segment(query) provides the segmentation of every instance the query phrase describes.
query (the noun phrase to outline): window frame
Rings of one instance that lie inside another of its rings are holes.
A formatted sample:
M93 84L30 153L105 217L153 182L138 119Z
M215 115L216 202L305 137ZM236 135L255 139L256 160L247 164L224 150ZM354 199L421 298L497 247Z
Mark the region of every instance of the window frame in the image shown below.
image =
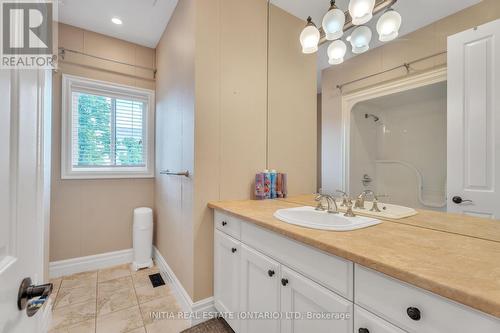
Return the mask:
M155 98L154 91L146 89L122 85L118 84L65 74L62 77L61 131L61 179L109 179L132 178L154 178L154 130L155 108ZM145 165L141 166L77 167L73 167L72 159L74 146L72 139L73 120L72 99L73 92L80 92L99 95L114 98L121 98L137 100L145 103L143 135L144 139L143 145L144 159Z

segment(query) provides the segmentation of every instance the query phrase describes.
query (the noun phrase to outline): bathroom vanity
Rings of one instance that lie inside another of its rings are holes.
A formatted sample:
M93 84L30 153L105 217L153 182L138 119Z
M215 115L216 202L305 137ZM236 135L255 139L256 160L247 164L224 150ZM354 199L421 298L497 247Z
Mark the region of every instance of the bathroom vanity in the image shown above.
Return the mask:
M217 311L232 314L225 318L237 333L267 332L297 333L322 332L389 333L404 332L445 333L451 332L492 333L500 331L500 243L477 238L389 221L363 229L345 232L334 232L305 228L281 222L273 217L275 210L304 206L293 202L293 198L288 201L273 200L265 201L231 201L209 203L214 210L214 298Z

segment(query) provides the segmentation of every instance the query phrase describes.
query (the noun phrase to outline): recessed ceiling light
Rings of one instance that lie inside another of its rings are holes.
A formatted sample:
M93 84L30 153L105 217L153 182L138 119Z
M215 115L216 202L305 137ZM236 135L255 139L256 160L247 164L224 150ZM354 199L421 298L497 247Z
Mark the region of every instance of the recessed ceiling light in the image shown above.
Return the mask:
M122 23L122 20L116 17L114 17L110 20L115 24L118 25L122 25L123 21Z

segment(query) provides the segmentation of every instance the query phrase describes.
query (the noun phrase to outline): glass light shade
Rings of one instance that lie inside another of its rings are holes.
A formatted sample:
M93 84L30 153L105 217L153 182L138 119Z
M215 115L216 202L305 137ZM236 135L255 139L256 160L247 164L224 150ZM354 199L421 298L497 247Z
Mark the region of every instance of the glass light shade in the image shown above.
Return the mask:
M326 13L323 19L322 24L323 29L327 40L333 40L341 38L343 34L343 30L345 22L345 15L343 11L335 7L333 7Z
M400 14L394 10L389 10L382 15L379 19L376 26L380 41L385 42L393 40L398 37L399 31L401 25L402 19Z
M347 48L346 44L341 40L334 40L329 46L327 50L328 55L329 59L329 64L334 65L340 64L343 63L345 54L346 54Z
M372 19L373 15L373 11L375 4L375 0L350 0L349 7L349 12L352 18L352 23L355 25L361 25L366 23Z
M364 53L365 52L369 49L369 45L372 37L372 32L368 27L364 26L360 26L355 29L354 30L351 35L351 39L350 42L352 46L352 52L356 54Z
M320 33L316 26L312 22L309 17L307 26L301 31L300 37L300 42L302 46L302 52L305 54L310 54L316 52L318 49L318 45L320 38Z

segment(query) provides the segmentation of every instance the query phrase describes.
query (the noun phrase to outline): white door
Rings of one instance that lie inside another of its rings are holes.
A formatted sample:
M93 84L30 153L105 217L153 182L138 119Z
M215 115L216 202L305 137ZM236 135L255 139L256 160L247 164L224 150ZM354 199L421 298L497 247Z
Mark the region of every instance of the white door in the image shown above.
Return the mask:
M225 318L229 325L237 332L239 331L239 322L237 316L239 309L240 277L240 258L241 246L240 242L215 229L214 242L214 292L215 306L218 311L229 314L233 314L236 316Z
M352 303L338 295L314 282L287 268L282 265L281 310L283 313L300 315L302 317L286 318L282 319L281 326L281 333L287 333L351 333L353 328L353 307Z
M448 37L448 162L448 210L488 218L500 218L500 28L500 19L475 28Z
M241 253L241 294L240 311L245 314L258 314L256 318L248 317L242 318L240 328L241 333L258 333L262 332L271 333L279 333L280 329L280 322L279 317L274 316L280 312L280 267L279 263L256 251L242 244Z
M44 307L32 317L28 317L26 309L19 311L17 302L19 288L23 279L29 277L35 285L44 284L44 265L47 253L45 247L44 237L48 222L50 167L50 148L51 72L31 70L0 70L0 215L0 333L15 333L40 332L49 324L44 315L51 312L48 307ZM31 302L28 308L35 304Z

